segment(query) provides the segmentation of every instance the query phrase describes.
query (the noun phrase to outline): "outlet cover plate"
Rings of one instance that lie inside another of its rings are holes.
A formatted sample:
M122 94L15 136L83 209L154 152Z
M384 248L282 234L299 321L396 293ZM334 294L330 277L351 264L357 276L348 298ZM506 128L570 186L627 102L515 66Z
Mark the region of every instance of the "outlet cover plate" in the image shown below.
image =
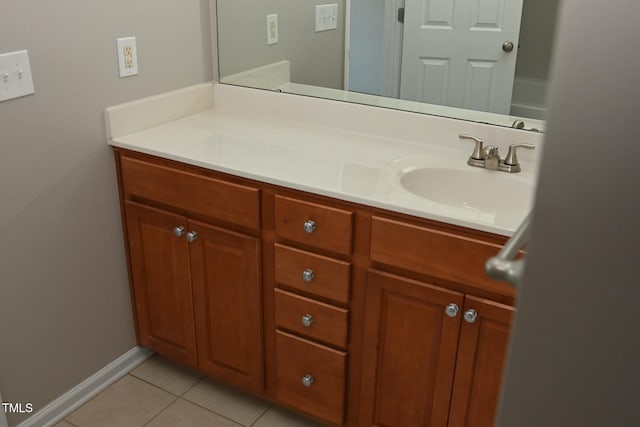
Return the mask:
M135 37L117 38L117 51L120 77L126 77L136 75L138 74L138 56Z
M271 14L266 16L267 32L267 45L271 45L279 43L278 26L278 14Z

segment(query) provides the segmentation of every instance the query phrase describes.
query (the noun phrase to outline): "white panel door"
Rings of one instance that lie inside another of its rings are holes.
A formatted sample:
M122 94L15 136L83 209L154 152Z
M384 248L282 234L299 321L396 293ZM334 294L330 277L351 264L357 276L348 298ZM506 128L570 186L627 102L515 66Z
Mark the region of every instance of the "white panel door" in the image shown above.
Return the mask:
M401 98L435 104L506 114L510 112L523 0L406 0L401 85ZM514 47L510 53L502 49L505 42L512 42Z

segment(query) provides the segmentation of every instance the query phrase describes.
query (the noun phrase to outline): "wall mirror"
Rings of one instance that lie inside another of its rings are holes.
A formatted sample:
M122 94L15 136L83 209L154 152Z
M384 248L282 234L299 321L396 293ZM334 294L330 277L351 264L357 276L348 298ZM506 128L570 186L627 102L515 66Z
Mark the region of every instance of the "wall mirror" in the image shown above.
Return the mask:
M282 92L326 98L505 126L544 131L546 90L559 0L260 0L216 0L220 82Z

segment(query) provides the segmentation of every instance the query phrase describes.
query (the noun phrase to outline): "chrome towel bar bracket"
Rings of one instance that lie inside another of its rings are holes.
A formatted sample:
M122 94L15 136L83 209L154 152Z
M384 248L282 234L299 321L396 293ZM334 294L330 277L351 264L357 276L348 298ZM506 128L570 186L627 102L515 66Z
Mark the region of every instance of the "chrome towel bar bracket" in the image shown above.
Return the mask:
M526 244L529 239L530 232L531 213L529 213L515 232L496 256L489 259L486 263L485 267L487 275L493 279L510 283L516 288L520 286L522 279L525 263L524 259L514 260L520 249Z

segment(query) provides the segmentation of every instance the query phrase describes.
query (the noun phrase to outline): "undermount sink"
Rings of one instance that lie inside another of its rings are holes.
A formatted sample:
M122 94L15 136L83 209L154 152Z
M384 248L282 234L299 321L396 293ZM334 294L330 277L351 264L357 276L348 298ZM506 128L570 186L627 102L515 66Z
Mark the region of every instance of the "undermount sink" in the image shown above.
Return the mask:
M401 185L408 191L416 195L434 202L456 208L491 213L501 216L508 216L523 217L531 210L533 193L533 184L510 174L480 169L461 170L442 168L420 168L407 171L400 178Z

